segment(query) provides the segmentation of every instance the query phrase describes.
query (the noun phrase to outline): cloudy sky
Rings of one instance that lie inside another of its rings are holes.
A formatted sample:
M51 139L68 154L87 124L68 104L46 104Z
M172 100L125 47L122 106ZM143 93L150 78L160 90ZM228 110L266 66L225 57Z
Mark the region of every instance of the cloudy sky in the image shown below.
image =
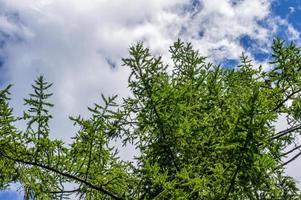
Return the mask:
M21 114L23 109L23 98L27 96L33 81L38 75L43 74L50 82L54 82L53 92L55 94L52 99L55 104L53 111L54 119L51 124L52 130L52 137L57 137L67 141L73 133L72 123L68 121L68 115L87 114L86 107L94 102L99 102L100 92L106 95L115 94L125 97L128 93L127 84L128 69L121 66L121 58L127 56L129 46L138 41L143 41L156 54L167 55L169 45L178 38L192 42L197 49L212 62L226 66L235 65L242 52L247 52L253 59L255 64L265 64L269 58L269 52L272 39L277 36L300 45L301 17L301 0L0 0L0 88L9 83L14 83L11 105L15 107L15 114ZM301 161L287 168L287 173L301 181L301 176L296 172L301 165ZM0 199L8 199L7 195L11 195L10 199L17 199L18 195L10 191L0 193Z

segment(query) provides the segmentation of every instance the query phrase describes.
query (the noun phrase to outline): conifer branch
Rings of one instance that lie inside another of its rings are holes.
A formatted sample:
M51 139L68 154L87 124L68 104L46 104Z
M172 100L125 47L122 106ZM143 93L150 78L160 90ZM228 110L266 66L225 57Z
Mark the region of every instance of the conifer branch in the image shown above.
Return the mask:
M91 188L95 190L99 191L107 195L116 200L122 200L122 198L106 190L102 187L95 185L85 180L71 174L64 172L61 171L50 166L34 162L23 160L19 158L14 158L7 155L4 152L0 151L0 156L4 157L15 162L27 165L39 167L39 168L50 171L63 176L67 178L71 179L86 185Z

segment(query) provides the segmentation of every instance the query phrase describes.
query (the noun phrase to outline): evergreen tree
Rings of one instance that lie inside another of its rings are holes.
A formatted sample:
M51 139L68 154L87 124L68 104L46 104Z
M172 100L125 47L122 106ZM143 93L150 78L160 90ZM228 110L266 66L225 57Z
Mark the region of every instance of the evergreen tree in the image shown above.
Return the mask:
M102 96L102 102L89 107L90 117L86 118L79 116L70 118L79 129L69 146L62 141L49 139L50 129L48 123L51 118L49 110L53 105L49 101L51 84L47 83L42 76L38 77L33 87L34 92L24 101L28 109L21 118L14 117L8 103L10 86L0 91L0 187L4 190L11 182L20 182L25 191L25 199L63 199L75 195L82 199L210 199L214 200L247 199L300 199L301 195L294 180L283 172L285 167L301 155L299 145L293 146L301 130L301 56L300 49L293 44L286 45L282 40L274 40L272 51L271 69L267 70L254 66L248 56L242 55L240 64L232 68L225 68L209 63L189 44L178 40L170 48L171 57L173 64L169 66L163 63L161 57L152 56L149 50L140 43L130 48L130 57L123 59L124 65L130 68L131 72L128 81L128 86L132 93L130 97L124 98L120 106L116 102L117 96L109 97ZM117 156L116 149L108 145L115 140L122 140L124 145L134 145L139 152L135 164L123 161ZM275 124L279 117L284 115L290 128L277 132ZM26 131L18 130L13 123L24 119L27 125ZM67 183L75 187L71 190L65 189Z

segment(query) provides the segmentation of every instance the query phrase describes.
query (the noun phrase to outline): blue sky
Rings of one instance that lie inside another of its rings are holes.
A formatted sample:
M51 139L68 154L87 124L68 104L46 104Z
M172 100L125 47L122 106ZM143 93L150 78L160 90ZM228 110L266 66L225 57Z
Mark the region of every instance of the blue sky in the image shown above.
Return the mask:
M288 20L296 29L300 30L301 28L301 21L297 19L300 19L301 9L301 0L283 0L281 1L277 1L273 4L272 5L272 11L277 15Z
M190 41L208 60L218 64L222 63L226 67L231 67L238 63L238 58L244 50L252 59L255 65L262 65L268 68L269 51L273 38L280 37L288 42L292 41L301 46L300 36L301 28L301 0L163 0L95 0L91 1L83 0L0 0L0 88L9 83L14 83L11 103L15 108L15 114L21 114L23 107L22 99L29 93L31 83L38 74L44 74L49 81L54 82L53 90L55 94L52 100L56 106L52 111L54 116L51 126L52 130L52 137L60 138L68 142L73 133L72 123L68 121L68 115L86 114L86 106L98 101L101 92L106 95L117 94L124 96L128 94L126 83L129 71L121 66L121 57L126 57L129 46L138 41L143 41L156 54L161 54L168 62L168 46L179 37L186 41ZM301 180L298 170L301 166L301 160L288 167L287 173L296 179ZM0 192L0 199L18 199L18 194L12 191ZM133 149L127 149L121 156L129 160L134 153ZM278 124L279 128L283 128L286 124Z
M3 200L20 200L20 195L17 193L13 191L2 191L0 194L0 199Z

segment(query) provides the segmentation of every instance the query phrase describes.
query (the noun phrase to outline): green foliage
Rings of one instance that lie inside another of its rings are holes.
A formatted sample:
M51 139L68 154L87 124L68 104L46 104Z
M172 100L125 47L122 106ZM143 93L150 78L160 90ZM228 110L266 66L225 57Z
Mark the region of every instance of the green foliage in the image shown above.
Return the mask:
M248 199L301 199L300 193L293 179L285 175L284 168L301 154L294 154L301 146L297 146L286 152L287 148L296 143L296 136L300 133L301 87L301 58L300 49L293 44L287 45L282 40L275 40L273 46L273 57L270 70L264 70L260 67L254 67L247 56L241 55L241 62L237 67L225 68L209 63L190 44L177 40L170 49L172 65L165 65L160 57L152 56L149 50L140 43L130 48L130 57L123 59L124 65L130 68L131 72L128 81L128 86L132 93L131 97L125 98L119 106L116 102L116 96L106 98L102 94L102 102L88 108L91 117L85 118L79 116L70 118L79 129L71 144L66 146L62 141L49 139L50 128L48 124L52 117L49 110L53 105L49 101L51 84L47 83L41 75L32 87L34 91L25 102L28 109L21 118L14 117L8 103L10 86L0 91L0 186L3 190L11 182L20 182L25 192L25 199L58 199L67 198L98 199ZM116 148L110 147L113 140L122 140L124 145L134 145L139 152L135 160L135 164L123 161L117 156ZM290 127L286 130L276 132L274 125L279 116L285 116ZM25 121L27 128L23 131L17 129L14 125L16 121ZM64 189L70 182L75 187L71 190Z

